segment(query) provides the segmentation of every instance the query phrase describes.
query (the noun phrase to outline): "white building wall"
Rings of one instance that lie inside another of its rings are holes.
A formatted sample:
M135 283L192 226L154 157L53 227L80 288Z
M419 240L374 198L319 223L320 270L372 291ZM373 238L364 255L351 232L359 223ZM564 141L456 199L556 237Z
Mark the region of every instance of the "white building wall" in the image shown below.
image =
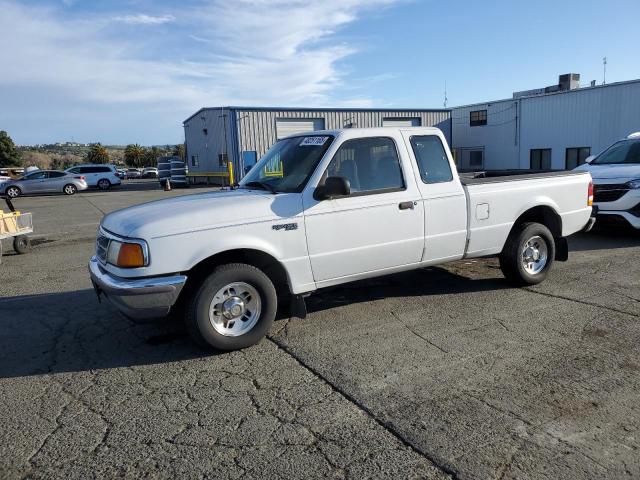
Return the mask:
M452 112L452 143L460 164L461 153L466 149L483 148L485 160L484 169L530 168L530 149L551 148L552 169L565 169L566 148L591 147L591 154L597 154L616 141L635 131L640 131L640 80L637 80L550 94L505 100L454 108ZM470 111L487 109L487 125L471 127L469 123Z
M484 150L484 169L492 170L499 169L516 168L518 160L518 144L517 131L518 101L512 100L507 100L456 108L452 112L452 144L455 151L456 161L459 167L466 168L465 162L469 151L480 149ZM487 125L481 126L470 126L470 111L487 110Z
M552 148L552 169L565 169L566 148L583 147L591 147L591 154L597 154L618 140L635 131L640 131L640 81L575 90L537 97L530 97L522 100L521 146L519 168L529 168L530 158L530 149L541 148Z

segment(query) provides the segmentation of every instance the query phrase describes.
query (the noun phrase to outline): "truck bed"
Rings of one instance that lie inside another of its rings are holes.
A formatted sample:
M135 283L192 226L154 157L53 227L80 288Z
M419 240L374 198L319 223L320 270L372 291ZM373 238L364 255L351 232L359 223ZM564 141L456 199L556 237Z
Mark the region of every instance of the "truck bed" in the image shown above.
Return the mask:
M578 171L555 170L551 171L545 171L521 169L515 170L497 170L477 171L467 172L463 171L459 173L460 180L463 185L474 185L490 183L515 181L545 178L562 177L585 174L584 172Z
M551 216L558 216L558 230L552 233L558 237L567 236L580 230L588 220L592 209L587 205L590 176L585 172L563 171L550 171L513 170L507 171L473 172L460 174L460 180L467 195L468 207L468 231L469 237L466 254L468 257L492 255L500 252L514 223L523 213L532 208L545 208Z

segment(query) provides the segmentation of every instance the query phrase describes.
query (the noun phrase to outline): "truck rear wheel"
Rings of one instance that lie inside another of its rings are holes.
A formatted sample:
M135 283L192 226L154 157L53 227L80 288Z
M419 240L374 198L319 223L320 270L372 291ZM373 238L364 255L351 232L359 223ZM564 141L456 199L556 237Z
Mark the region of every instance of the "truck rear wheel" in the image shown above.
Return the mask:
M538 223L524 223L511 232L500 255L500 266L505 277L512 283L519 286L533 285L542 282L546 277L555 257L555 244L553 236L547 227Z
M187 329L192 338L200 345L213 347L219 350L227 351L245 348L259 342L266 335L273 323L277 308L277 297L275 287L267 275L257 268L246 264L235 263L218 266L210 276L205 279L193 297L188 302L185 319Z

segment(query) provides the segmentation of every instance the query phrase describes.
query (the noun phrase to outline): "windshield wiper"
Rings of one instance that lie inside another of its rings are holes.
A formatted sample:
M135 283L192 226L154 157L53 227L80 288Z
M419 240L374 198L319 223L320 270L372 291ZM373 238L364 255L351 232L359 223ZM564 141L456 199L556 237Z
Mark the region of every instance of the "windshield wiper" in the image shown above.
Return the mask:
M251 181L244 184L243 187L258 187L264 190L268 190L270 193L275 194L277 193L276 189L271 185L265 182L255 181Z

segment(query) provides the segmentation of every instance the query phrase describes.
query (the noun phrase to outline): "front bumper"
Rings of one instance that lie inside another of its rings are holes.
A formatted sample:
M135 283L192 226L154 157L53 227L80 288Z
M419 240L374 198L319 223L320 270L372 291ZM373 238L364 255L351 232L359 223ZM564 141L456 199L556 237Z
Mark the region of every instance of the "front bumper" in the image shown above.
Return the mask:
M114 276L105 270L94 256L89 263L89 269L91 280L98 296L102 294L121 312L130 318L141 319L162 317L167 315L171 307L175 304L182 289L187 280L186 275L176 275L161 277L127 279Z

